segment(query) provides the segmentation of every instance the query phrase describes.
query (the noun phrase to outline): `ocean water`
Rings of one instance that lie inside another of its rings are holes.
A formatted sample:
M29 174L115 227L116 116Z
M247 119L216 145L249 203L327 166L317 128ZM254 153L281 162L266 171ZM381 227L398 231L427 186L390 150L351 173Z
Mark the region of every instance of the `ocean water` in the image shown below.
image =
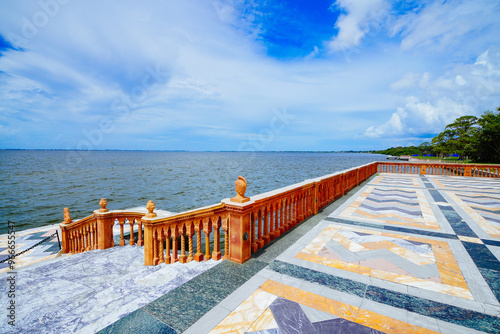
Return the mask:
M234 183L238 175L244 176L248 183L246 195L250 196L373 161L385 160L385 156L359 153L308 153L264 152L172 152L150 151L48 151L26 150L0 150L0 234L6 233L8 220L16 222L16 230L21 230L61 222L63 218L63 208L69 207L72 219L83 218L99 207L99 198L106 197L109 209L123 209L146 205L148 200L155 200L156 208L176 212L218 203L223 199L235 196Z

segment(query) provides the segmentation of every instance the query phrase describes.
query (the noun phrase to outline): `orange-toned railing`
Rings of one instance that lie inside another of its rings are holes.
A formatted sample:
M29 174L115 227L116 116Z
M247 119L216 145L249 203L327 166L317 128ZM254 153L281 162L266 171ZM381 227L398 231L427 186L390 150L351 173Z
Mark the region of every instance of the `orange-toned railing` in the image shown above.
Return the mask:
M422 162L378 162L378 172L389 173L416 174L427 175L461 176L472 177L479 177L500 178L500 165L489 165L467 164L452 164L444 163Z
M167 263L197 261L221 258L221 232L224 231L224 257L242 263L249 259L251 254L285 233L291 228L303 221L377 172L377 163L372 163L364 166L306 181L262 194L246 198L243 193L232 199L226 199L219 204L166 217L151 216L142 219L144 227L145 265L156 265L163 262ZM181 244L180 256L178 252L178 240L179 236ZM187 253L185 242L189 244L189 252ZM196 254L193 254L195 241L196 239ZM201 242L204 238L204 248ZM213 247L210 243L213 238Z
M65 207L64 212L65 220L60 224L62 240L62 253L78 253L95 249L105 249L114 246L113 235L113 227L115 223L120 225L120 239L119 246L125 246L124 224L129 224L130 228L129 245L135 245L134 234L134 225L137 224L137 231L138 235L137 246L143 246L142 219L144 212L128 212L120 210L110 211L106 209L102 199L101 209L94 211L93 215L89 216L77 221L73 222L70 217L69 210Z
M194 260L198 262L212 259L217 260L221 259L220 242L221 226L225 234L225 254L227 254L228 242L229 238L228 233L228 214L225 209L223 204L219 204L185 212L168 217L159 217L143 218L145 237L144 241L145 249L145 265L156 265L163 262L167 263L174 263L178 261L184 263ZM213 231L213 252L210 252L210 240ZM180 256L178 253L178 243L180 241L181 245ZM204 237L204 241L205 251L202 247L202 232ZM194 253L194 240L196 240L196 253Z
M120 224L120 246L125 245L124 224L130 224L130 245L134 245L134 224L138 225L138 246L144 245L145 265L156 265L163 263L218 260L223 256L241 264L249 259L251 254L286 232L347 192L377 172L378 164L374 162L363 166L309 180L248 198L244 196L247 181L241 177L236 182L237 197L224 199L221 203L172 215L158 214L154 212L154 201L149 201L147 205L148 213L117 211L107 211L105 198L100 201L101 209L94 211L93 215L72 223L67 207L65 211L65 220L61 225L64 253L75 253L99 248L103 249L113 247L113 225ZM221 249L222 239L224 244L223 253Z

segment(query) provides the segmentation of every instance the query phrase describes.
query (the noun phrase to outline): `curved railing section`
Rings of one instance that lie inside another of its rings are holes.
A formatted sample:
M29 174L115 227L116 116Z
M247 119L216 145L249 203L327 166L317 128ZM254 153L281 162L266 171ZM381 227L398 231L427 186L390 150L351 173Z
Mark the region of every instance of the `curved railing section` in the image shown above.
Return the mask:
M223 257L241 263L249 259L251 255L288 231L352 189L377 172L378 163L374 162L369 164L313 179L250 197L245 197L246 181L241 175L235 183L236 197L223 199L221 203L176 214L167 214L163 212L154 212L154 201L149 201L146 207L148 211L134 212L118 210L110 211L106 209L106 199L100 201L101 209L94 211L93 215L72 223L68 208L64 208L65 220L61 225L63 244L63 253L77 253L94 249L105 249L114 246L113 235L113 225L120 225L120 246L125 246L124 228L126 224L130 225L129 245L134 245L134 229L137 225L137 246L144 246L144 265L156 265L163 263L218 260Z
M114 246L114 239L113 226L116 224L120 225L120 239L119 246L125 246L124 224L128 224L130 227L129 242L130 246L135 244L134 233L135 226L137 226L137 245L142 247L143 243L142 218L146 212L132 212L121 210L107 210L106 207L105 199L101 199L101 209L94 211L93 215L84 218L73 222L70 216L69 209L65 207L64 212L65 220L60 224L62 240L62 244L61 253L77 253L97 249L106 249Z

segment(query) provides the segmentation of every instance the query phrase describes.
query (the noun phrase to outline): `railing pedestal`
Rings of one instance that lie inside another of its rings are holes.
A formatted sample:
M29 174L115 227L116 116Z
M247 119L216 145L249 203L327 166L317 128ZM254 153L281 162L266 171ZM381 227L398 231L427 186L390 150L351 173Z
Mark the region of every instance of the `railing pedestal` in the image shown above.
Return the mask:
M229 223L230 238L229 247L229 259L239 263L243 263L251 258L251 213L253 206L253 202L239 203L233 202L227 199L222 202L226 204L226 208L230 218Z
M113 228L114 222L112 218L113 215L112 212L100 212L97 210L93 212L97 222L98 249L105 249L110 248L114 246L113 235Z

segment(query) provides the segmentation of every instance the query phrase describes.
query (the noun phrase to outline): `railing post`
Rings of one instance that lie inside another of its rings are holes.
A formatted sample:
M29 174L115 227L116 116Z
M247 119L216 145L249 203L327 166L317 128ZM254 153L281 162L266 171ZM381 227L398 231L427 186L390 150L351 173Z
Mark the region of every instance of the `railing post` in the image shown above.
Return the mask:
M62 245L61 252L62 254L71 252L70 245L69 234L67 230L67 225L71 224L72 222L70 215L69 209L65 207L63 211L64 215L64 221L60 224L61 232Z
M426 165L422 164L421 166L420 164L420 175L426 175Z
M99 210L94 211L94 215L96 219L97 225L97 243L98 249L105 249L110 248L114 246L113 235L113 227L114 223L113 216L112 212L99 212Z
M142 223L144 227L144 257L145 261L144 262L145 266L154 265L154 260L153 262L154 254L154 245L157 241L154 238L153 234L154 230L153 229L153 222L156 217L156 213L154 213L155 206L153 201L149 201L146 207L149 212L145 216L141 218Z
M251 257L251 214L254 202L238 203L224 200L229 214L229 230L230 234L229 251L229 259L239 263L243 263Z
M230 237L229 248L229 259L239 263L243 263L251 257L251 213L255 203L245 196L245 192L247 184L244 178L239 176L237 181L235 183L235 189L238 195L234 198L222 200L229 214L229 233Z
M113 235L113 224L114 224L112 212L111 212L106 208L107 202L105 198L102 198L99 203L102 208L94 211L94 217L96 218L97 226L97 249L106 249L114 246Z
M466 166L465 169L464 176L469 177L471 177L471 168L470 166Z

